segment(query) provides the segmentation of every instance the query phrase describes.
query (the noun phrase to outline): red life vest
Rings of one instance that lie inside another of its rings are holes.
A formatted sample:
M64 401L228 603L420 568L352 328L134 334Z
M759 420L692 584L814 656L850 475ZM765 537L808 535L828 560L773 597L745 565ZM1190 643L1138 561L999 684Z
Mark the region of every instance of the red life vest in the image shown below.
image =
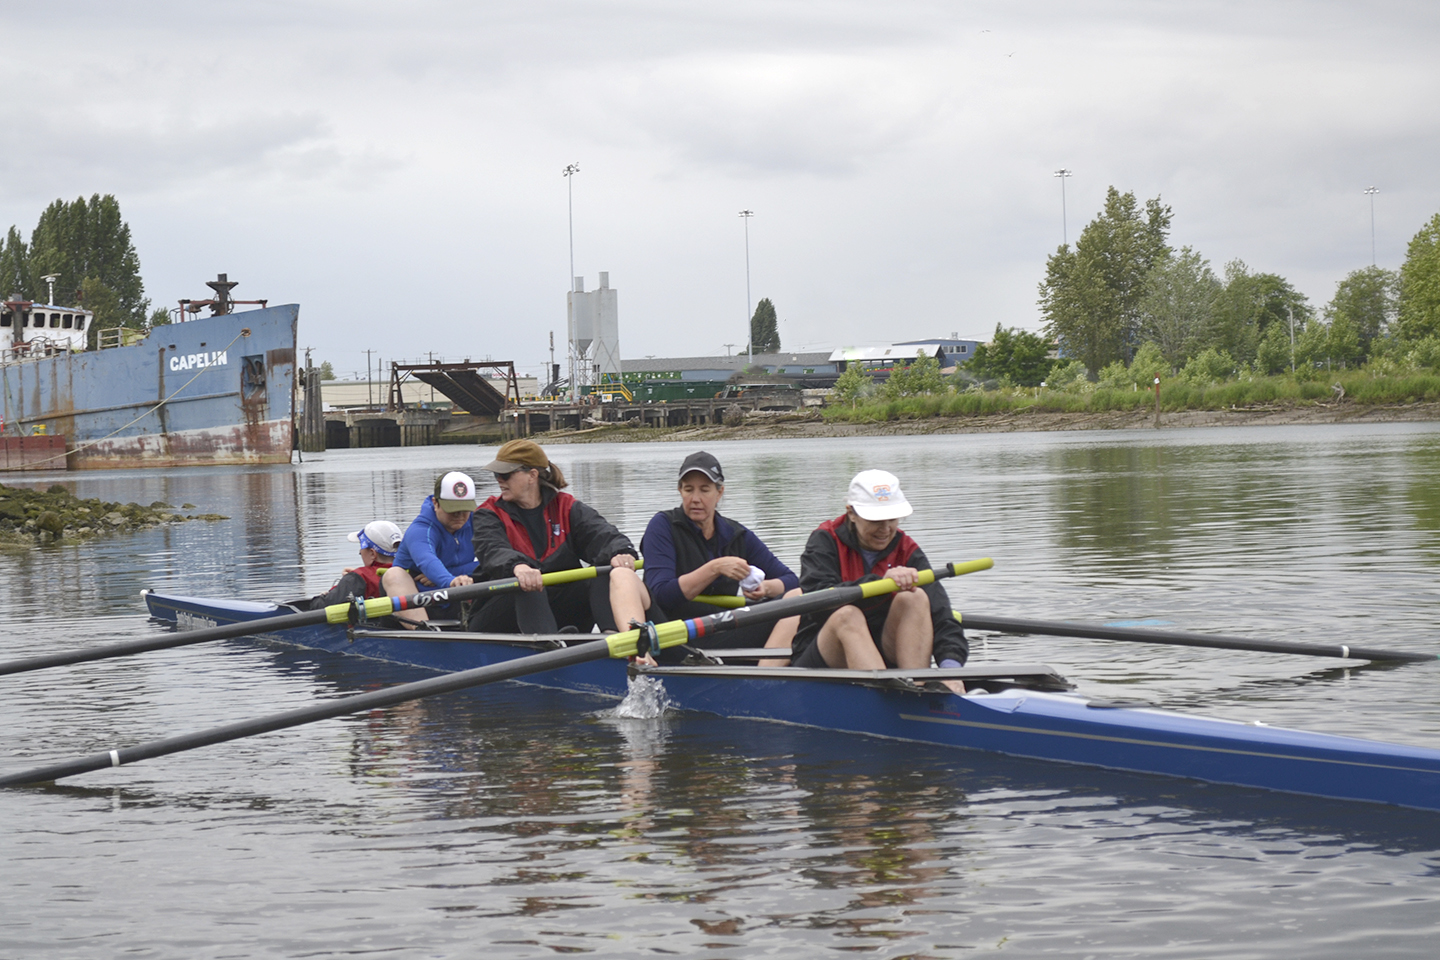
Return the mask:
M350 571L358 575L364 581L365 587L364 598L369 599L385 595L381 582L381 578L391 565L377 565L371 566L365 566L354 568Z
M878 558L875 564L869 571L865 570L863 553L846 544L838 535L839 529L848 522L848 514L843 514L836 519L822 523L819 528L829 532L836 544L840 562L841 581L849 583L858 581L868 573L883 578L888 570L897 566L907 566L910 558L919 547L904 531L899 531L893 548L886 554Z
M567 542L570 534L570 512L575 500L570 494L559 492L545 505L543 513L547 537L546 549L542 555L535 557L534 546L527 528L507 511L500 506L501 498L493 496L486 500L479 509L488 509L500 518L504 526L508 542L516 551L542 562L551 556Z

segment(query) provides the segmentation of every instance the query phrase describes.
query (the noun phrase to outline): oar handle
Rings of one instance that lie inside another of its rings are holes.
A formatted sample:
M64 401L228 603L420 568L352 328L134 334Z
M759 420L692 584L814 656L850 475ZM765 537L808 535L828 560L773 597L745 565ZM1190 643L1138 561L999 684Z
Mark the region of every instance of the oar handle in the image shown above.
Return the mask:
M993 561L989 558L982 559L961 564L946 564L937 578L932 571L921 571L920 585L925 585L946 577L961 575L993 567ZM723 595L701 594L693 598L694 601L722 608L733 609L747 606L752 602L741 595ZM886 580L877 582L894 582Z
M363 619L379 619L404 610L410 610L485 597L519 589L518 577L510 577L455 587L444 587L407 596L377 597L354 603L348 602L330 605L325 608L325 621L332 624L349 623L353 611L363 614ZM609 564L564 570L542 574L541 579L544 586L554 586L587 580L610 573L612 568ZM636 559L635 567L637 571L643 568L643 560Z
M661 649L680 645L712 634L750 625L831 609L896 592L899 588L896 581L887 578L853 585L836 587L732 610L728 609L705 617L660 623L646 629L649 646ZM937 569L919 571L918 586L925 586L938 580L993 568L992 558L981 558L963 563L947 563ZM612 657L631 657L639 654L641 630L630 630L607 637Z

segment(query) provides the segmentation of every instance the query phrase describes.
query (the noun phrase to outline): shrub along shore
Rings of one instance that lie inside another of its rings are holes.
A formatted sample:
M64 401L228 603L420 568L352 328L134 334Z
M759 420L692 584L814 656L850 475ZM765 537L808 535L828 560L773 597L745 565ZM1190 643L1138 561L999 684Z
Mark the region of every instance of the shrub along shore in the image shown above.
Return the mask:
M1295 408L1317 405L1396 406L1440 401L1440 373L1420 370L1391 376L1366 370L1326 371L1322 379L1279 376L1206 383L1161 377L1159 407L1162 414L1186 411L1222 411L1281 406ZM1103 384L1077 383L1064 388L1018 387L989 390L974 388L891 398L879 396L832 404L822 412L826 421L860 423L944 417L967 417L1022 413L1105 413L1115 411L1153 411L1157 405L1153 386Z

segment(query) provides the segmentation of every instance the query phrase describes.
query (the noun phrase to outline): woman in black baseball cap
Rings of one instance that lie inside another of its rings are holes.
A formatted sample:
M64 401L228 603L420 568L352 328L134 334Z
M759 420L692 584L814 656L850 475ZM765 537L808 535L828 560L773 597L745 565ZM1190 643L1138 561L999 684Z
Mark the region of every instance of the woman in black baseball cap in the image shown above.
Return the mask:
M715 613L719 608L695 599L707 595L742 596L755 603L798 592L798 577L748 528L717 512L724 490L724 474L718 459L703 450L688 456L680 466L678 484L681 506L655 514L647 527L640 547L645 560L644 577L652 599L651 613L655 620L691 619ZM765 646L788 647L798 625L798 618L787 618L773 625L761 624L717 634L701 646L737 648ZM783 658L769 663L783 666Z

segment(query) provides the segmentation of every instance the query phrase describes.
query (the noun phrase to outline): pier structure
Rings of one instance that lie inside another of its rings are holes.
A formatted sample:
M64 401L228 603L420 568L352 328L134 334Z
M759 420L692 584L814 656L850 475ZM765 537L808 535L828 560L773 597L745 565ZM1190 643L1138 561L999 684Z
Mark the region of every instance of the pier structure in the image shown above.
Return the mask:
M736 407L743 411L748 407L733 399L709 398L665 403L612 403L530 402L507 410L502 417L508 437L526 437L539 433L560 430L581 430L607 424L631 424L642 427L668 427L710 425L722 422L727 408Z
M453 414L447 410L412 409L393 411L378 407L324 412L325 448L332 449L430 445L440 443L442 434L452 424Z

